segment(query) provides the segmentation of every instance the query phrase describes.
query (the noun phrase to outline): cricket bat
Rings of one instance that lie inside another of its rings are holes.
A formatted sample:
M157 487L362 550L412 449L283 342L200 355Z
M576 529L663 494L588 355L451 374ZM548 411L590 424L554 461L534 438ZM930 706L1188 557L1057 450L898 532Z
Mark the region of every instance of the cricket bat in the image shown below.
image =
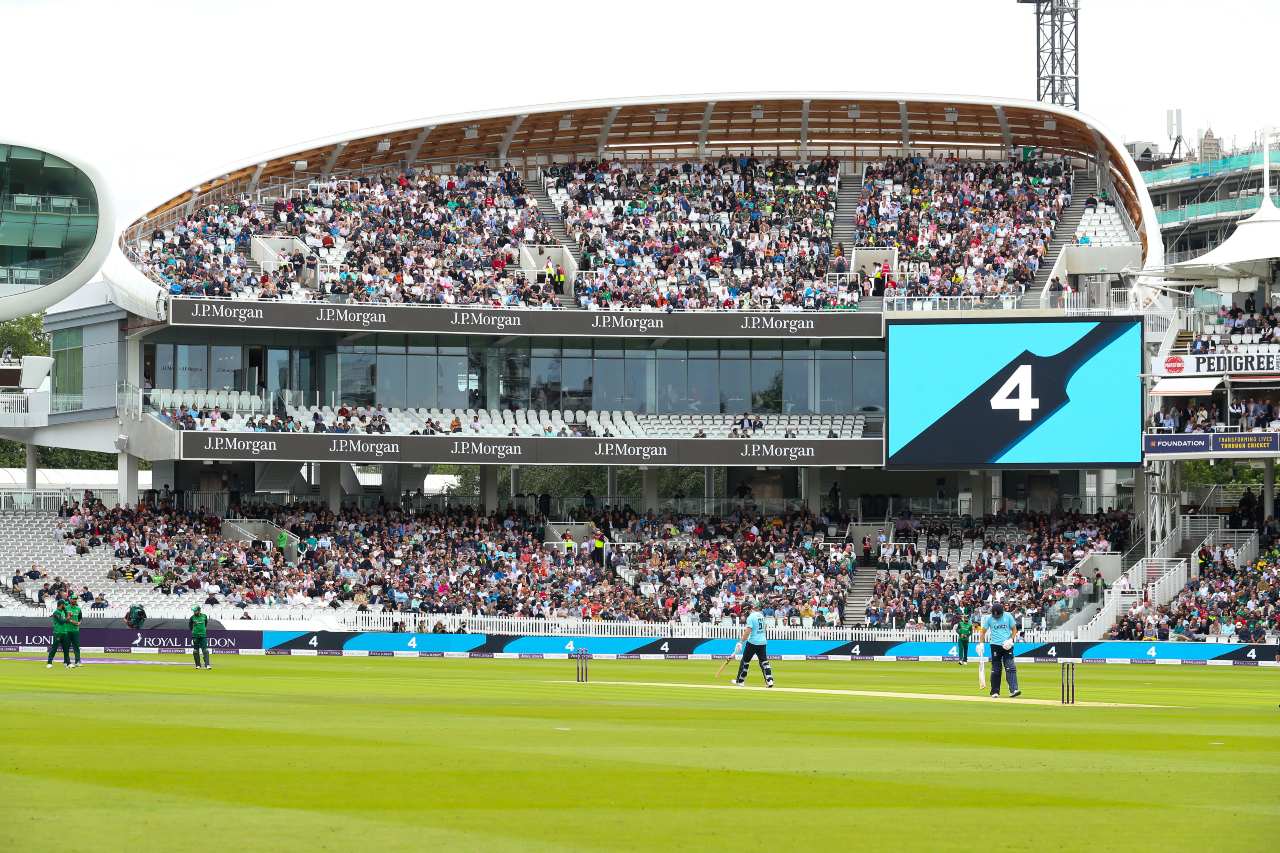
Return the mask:
M977 647L978 655L978 682L979 686L985 689L987 687L986 668L986 662L982 652L983 648L983 644L979 643Z
M740 644L735 646L733 656L725 659L721 664L716 673L716 677L717 679L721 677L723 670L727 664L737 656L740 650Z

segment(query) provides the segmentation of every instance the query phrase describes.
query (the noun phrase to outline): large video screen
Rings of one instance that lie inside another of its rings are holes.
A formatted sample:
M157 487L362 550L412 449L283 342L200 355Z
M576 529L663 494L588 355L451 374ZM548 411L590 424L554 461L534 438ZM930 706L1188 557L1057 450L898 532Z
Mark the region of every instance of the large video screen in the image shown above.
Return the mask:
M1102 318L1098 320L890 322L887 329L887 465L908 468L948 468L1010 466L1043 467L1112 467L1140 465L1142 414L1142 328L1140 318Z

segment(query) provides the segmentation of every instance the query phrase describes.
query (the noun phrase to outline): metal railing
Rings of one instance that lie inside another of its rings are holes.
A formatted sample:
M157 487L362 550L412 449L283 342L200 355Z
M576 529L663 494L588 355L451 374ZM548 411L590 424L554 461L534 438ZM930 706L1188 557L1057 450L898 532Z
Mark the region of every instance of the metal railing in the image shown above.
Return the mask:
M21 392L0 392L0 414L26 414L29 410L29 395Z
M44 194L11 194L0 194L0 210L22 213L39 213L97 215L97 205L95 200L85 197Z
M1251 170L1262 166L1263 156L1262 151L1255 151L1250 153L1235 155L1207 162L1184 163L1141 173L1145 182L1150 188L1163 184L1205 178L1232 172Z
M51 412L59 413L82 410L84 406L84 395L81 393L77 394L55 393L52 396Z
M882 299L885 312L938 311L996 310L1008 310L1017 309L1023 294L1019 292L990 296L905 296L887 295Z
M0 512L57 512L65 502L71 500L73 496L71 490L34 489L6 489L0 491Z
M1177 208L1157 211L1157 222L1162 226L1203 218L1210 218L1227 215L1236 216L1252 213L1260 207L1262 195L1258 194L1192 204Z

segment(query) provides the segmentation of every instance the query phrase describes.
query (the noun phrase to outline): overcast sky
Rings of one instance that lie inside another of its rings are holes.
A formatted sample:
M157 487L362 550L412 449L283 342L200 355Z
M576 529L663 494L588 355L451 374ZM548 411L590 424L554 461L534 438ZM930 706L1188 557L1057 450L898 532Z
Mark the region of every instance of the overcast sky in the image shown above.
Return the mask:
M291 143L353 129L449 113L570 100L684 93L764 90L901 91L1035 98L1033 9L1010 0L855 0L845 3L666 0L516 3L352 0L0 0L5 82L0 130L31 140L75 140L68 148L97 163L115 189L120 215L126 220L229 164ZM1080 0L1081 108L1122 137L1166 143L1165 109L1182 107L1187 137L1210 125L1219 136L1245 144L1267 123L1280 123L1265 38L1280 31L1280 1L1266 0Z

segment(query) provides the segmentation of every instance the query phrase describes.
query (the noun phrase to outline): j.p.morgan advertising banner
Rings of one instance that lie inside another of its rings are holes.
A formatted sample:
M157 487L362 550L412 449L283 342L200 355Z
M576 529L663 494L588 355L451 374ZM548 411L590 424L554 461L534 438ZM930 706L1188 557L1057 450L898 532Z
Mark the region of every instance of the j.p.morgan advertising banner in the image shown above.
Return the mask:
M172 325L243 328L268 328L368 332L523 335L532 336L592 336L702 338L878 338L883 336L882 314L873 312L622 312L562 310L512 310L481 308L343 304L323 302L282 302L171 298L169 319Z
M1262 353L1243 354L1233 353L1229 354L1195 355L1170 355L1163 357L1151 357L1151 372L1156 375L1177 376L1237 374L1258 373L1280 373L1280 354Z
M1144 435L1144 453L1147 457L1201 455L1207 457L1222 454L1246 454L1269 455L1280 454L1280 433L1265 433L1243 432L1239 433L1149 433Z
M433 436L399 436L354 434L182 432L181 457L188 460L246 460L395 463L427 463L608 465L759 466L878 466L883 464L883 442L880 438L804 440L666 439L662 440L583 438L482 438L459 435Z

